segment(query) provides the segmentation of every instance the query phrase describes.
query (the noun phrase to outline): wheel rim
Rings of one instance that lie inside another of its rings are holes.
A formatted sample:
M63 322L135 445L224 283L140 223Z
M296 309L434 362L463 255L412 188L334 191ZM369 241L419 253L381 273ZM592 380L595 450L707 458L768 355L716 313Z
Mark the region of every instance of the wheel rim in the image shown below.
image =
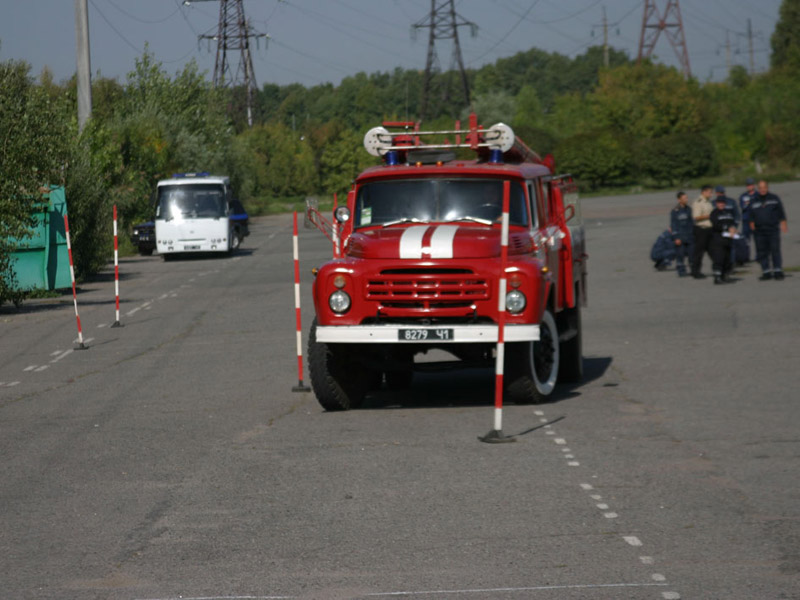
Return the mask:
M556 384L559 362L559 350L557 330L552 315L548 312L544 313L540 326L540 341L533 342L532 355L532 369L537 389L541 394L546 395L552 392Z

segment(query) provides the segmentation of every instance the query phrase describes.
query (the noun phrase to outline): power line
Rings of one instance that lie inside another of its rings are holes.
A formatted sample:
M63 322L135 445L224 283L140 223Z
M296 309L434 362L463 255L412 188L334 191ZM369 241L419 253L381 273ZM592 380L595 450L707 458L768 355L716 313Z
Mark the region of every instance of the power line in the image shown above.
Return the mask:
M126 38L109 20L98 7L94 1L95 0L88 0L101 17L114 32L129 46L138 54L142 54L142 50L135 45Z
M128 12L119 6L111 0L106 0L106 2L123 14L132 19L140 23L147 24L155 24L162 23L172 18L180 9L179 7L169 15L161 19L153 20L146 20L139 17Z

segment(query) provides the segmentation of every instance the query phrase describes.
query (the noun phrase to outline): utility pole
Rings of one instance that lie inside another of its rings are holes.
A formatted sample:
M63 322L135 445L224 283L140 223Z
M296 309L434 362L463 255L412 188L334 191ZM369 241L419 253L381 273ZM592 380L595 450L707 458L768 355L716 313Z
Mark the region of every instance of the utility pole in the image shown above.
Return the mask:
M243 86L245 91L246 117L248 126L252 127L253 119L254 97L257 87L252 60L250 39L269 38L267 34L254 32L245 17L243 0L220 0L220 6L218 27L215 34L208 33L198 36L199 40L211 40L217 42L217 47L213 82L215 87L232 87ZM239 59L236 68L232 69L228 55L228 51L239 51ZM191 0L195 1L209 1L207 0Z
M661 31L665 33L677 56L685 77L689 78L691 74L688 51L686 44L684 30L678 0L667 0L665 9L662 17L655 0L645 0L644 12L638 54L638 62L651 56Z
M726 52L726 63L727 75L730 76L732 64L731 57L731 49L729 37L729 30L726 29L726 42L725 46Z
M90 55L87 0L75 0L76 46L78 118L79 131L82 131L92 112L92 99Z
M754 48L752 26L751 19L748 18L747 23L747 31L749 50L749 57L750 73L751 77L755 75Z
M605 68L609 68L609 57L608 34L608 25L607 20L606 9L605 4L602 8L603 20L602 24L603 30L603 59Z
M453 60L450 67L457 63L460 73L465 106L471 106L470 93L459 42L458 27L469 25L472 37L476 37L477 25L460 17L455 11L454 0L431 0L431 11L427 18L420 21L412 26L412 36L419 29L426 28L430 30L420 114L420 122L424 121L427 116L431 90L431 83L438 60L436 49L436 40L453 39ZM443 89L443 100L447 100L449 90L444 84Z

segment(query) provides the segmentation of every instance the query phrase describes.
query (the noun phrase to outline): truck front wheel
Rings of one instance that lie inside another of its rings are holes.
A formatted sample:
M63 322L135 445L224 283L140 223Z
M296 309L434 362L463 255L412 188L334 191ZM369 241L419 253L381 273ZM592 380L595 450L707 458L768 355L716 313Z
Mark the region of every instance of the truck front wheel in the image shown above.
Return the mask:
M540 341L507 344L505 363L506 396L512 401L521 404L546 402L553 393L558 377L560 357L559 335L554 317L549 310L544 312L540 325Z
M317 322L315 318L312 324L309 337L308 348L309 369L312 388L320 404L329 411L349 410L360 406L369 387L369 374L356 359L357 354L350 344L329 344L317 342L316 337Z

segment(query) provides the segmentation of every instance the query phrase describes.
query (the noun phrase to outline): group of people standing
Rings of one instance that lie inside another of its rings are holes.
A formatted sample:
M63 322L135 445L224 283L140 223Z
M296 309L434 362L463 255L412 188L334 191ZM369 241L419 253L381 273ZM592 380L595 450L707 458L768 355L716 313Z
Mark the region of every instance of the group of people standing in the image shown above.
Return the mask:
M760 280L784 280L779 234L788 232L787 218L780 198L769 191L768 183L763 179L757 183L749 177L746 181L747 189L739 197L738 203L725 195L725 187L705 185L701 189L700 196L689 205L687 193L682 191L677 194L678 203L672 210L670 216L670 230L675 248L678 276L690 275L694 278L701 279L705 277L701 269L704 254L708 253L712 261L712 271L715 285L732 281L730 277L734 261L735 243L745 249L746 255L741 262L749 262L749 240L754 239L756 250L756 259L762 269ZM691 269L687 274L686 261ZM717 193L712 201L712 192Z

